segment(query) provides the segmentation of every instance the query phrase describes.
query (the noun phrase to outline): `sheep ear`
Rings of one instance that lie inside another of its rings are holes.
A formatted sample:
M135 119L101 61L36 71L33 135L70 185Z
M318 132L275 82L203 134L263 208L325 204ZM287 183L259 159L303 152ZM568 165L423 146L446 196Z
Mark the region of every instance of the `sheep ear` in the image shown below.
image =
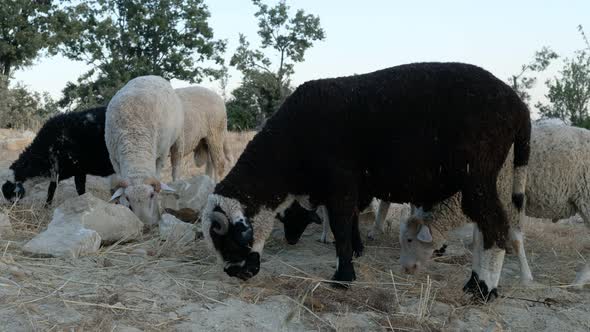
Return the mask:
M113 202L114 201L123 195L125 188L121 188L123 187L119 188L118 188L112 196L109 202Z
M161 186L161 190L174 193L175 191L176 193L176 190L166 184L167 183L160 182Z
M417 239L422 242L428 243L432 243L433 239L429 227L425 225L422 225L417 235Z

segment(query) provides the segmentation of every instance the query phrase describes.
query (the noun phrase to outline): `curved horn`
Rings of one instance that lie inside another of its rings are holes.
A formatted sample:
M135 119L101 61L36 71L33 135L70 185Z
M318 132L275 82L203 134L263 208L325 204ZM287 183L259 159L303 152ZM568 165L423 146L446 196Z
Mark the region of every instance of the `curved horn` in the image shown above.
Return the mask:
M212 227L213 231L219 235L223 235L227 234L229 227L229 221L227 217L222 213L218 212L212 212L211 217Z
M151 185L154 189L155 192L159 193L161 190L161 185L160 181L153 177L149 177L144 180L144 184L149 185Z

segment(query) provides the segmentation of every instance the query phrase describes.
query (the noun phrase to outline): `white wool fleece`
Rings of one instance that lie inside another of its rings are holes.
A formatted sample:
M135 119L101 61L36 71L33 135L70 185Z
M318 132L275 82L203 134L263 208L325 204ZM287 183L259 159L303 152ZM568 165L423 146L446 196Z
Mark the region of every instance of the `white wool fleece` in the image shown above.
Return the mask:
M105 140L113 167L119 177L130 180L132 184L140 184L146 177L157 177L165 159L169 155L172 145L182 146L182 133L184 121L184 113L179 99L168 81L158 76L142 76L131 80L112 98L107 107L105 126Z

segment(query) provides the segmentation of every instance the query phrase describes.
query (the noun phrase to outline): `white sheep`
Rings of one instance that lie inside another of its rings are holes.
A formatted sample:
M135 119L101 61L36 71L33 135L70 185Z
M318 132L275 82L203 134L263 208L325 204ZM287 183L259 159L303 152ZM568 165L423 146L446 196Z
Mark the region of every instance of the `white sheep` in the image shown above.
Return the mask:
M542 121L533 125L531 140L531 153L529 161L529 173L526 188L526 216L557 220L570 217L578 213L582 216L586 225L590 227L590 189L587 184L590 177L590 130L572 127L555 122ZM459 194L450 198L435 209L431 217L417 213L400 224L401 261L405 268L411 268L414 263L418 266L425 263L432 255L432 251L444 243L446 231L472 221L460 212L461 199ZM519 259L521 268L521 282L527 283L533 280L523 247L523 237L519 225L511 225L510 238ZM499 175L498 188L503 200L510 199L511 183L511 153ZM590 265L586 265L578 274L573 284L580 285L590 280ZM474 236L474 249L475 243L478 239Z
M105 140L113 168L121 180L111 200L119 199L121 203L127 205L146 224L156 224L160 216L157 197L162 189L172 189L158 180L166 158L171 154L172 172L175 181L178 174L182 155L184 114L180 100L168 81L159 76L142 76L131 80L115 94L107 106L105 125Z
M184 111L184 128L183 133L184 137L183 156L193 153L196 166L201 168L206 162L206 174L217 182L223 175L227 164L231 163L230 154L226 143L227 129L227 115L224 101L221 96L213 91L204 87L198 86L174 89L180 100Z

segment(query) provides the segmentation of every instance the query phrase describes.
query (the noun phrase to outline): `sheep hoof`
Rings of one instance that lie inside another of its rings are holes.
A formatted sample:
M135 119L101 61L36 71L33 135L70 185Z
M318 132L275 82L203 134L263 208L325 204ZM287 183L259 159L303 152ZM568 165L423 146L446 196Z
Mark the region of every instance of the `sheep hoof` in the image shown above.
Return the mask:
M472 295L474 300L481 303L486 303L491 302L498 297L498 292L496 288L489 290L487 285L486 285L485 281L479 280L478 274L472 271L472 275L463 288L463 291L467 293Z
M353 246L353 256L356 258L361 257L363 255L364 251L364 247L361 243L360 246Z
M445 254L447 246L445 243L442 247L436 250L434 250L433 255L435 257L441 257Z
M332 278L333 282L331 282L332 287L348 289L350 286L350 282L356 280L356 276L354 268L351 259L342 259L338 258L338 266L335 273Z
M346 282L344 282L333 280L335 281L330 282L330 284L333 288L338 289L346 290L350 289L350 283Z

